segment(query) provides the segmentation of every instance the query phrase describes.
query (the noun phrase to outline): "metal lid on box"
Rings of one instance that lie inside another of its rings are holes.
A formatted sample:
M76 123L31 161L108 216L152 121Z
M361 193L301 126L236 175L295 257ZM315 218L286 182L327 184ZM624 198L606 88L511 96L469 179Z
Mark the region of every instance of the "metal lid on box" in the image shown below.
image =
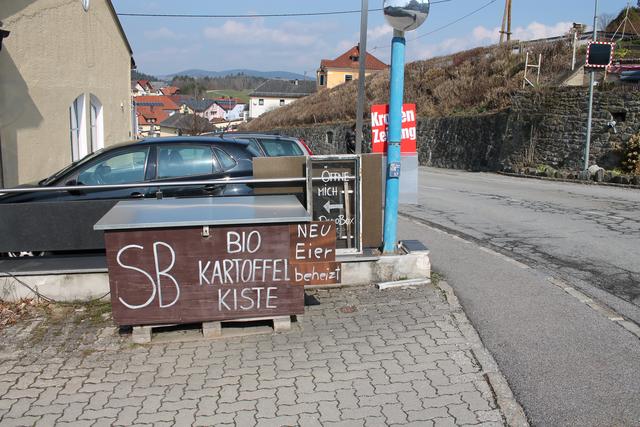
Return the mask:
M308 222L312 220L310 215L294 195L266 195L259 196L150 199L119 202L95 224L94 230L114 230L156 228L168 228L216 225L266 224Z

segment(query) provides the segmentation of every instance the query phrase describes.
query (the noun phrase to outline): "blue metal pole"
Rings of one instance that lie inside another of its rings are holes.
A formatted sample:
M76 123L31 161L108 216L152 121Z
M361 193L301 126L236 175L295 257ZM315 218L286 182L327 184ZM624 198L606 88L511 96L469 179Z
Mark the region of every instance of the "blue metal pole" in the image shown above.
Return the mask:
M394 30L394 36L392 42L391 65L390 98L390 103L388 125L388 137L386 191L385 200L384 233L383 253L394 253L397 246L397 229L401 151L402 115L404 80L405 52L405 40L403 31Z

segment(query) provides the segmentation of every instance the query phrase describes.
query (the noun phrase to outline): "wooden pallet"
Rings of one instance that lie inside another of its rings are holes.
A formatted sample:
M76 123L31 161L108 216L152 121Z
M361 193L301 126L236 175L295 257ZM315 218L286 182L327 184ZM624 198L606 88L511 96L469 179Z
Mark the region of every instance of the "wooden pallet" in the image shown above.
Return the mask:
M133 327L131 338L134 344L147 344L152 342L152 338L154 343L182 341L191 341L205 339L213 339L237 337L260 334L290 331L292 326L291 316L278 316L276 317L261 317L244 319L208 322L202 322L201 328L195 328L191 325L179 325L173 324L138 326ZM296 316L297 322L302 322L302 315ZM267 323L271 321L271 327Z

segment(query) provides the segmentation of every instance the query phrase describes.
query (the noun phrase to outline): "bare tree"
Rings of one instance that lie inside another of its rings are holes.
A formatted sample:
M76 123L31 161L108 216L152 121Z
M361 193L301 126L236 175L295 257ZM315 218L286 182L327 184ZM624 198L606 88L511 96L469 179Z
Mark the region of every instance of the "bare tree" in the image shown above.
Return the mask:
M605 13L599 15L597 19L598 25L598 30L601 31L606 31L606 30L609 25L615 18L615 16L611 14Z
M208 120L195 114L188 118L188 122L187 128L182 130L187 134L194 136L200 135L204 133L211 132L215 129Z

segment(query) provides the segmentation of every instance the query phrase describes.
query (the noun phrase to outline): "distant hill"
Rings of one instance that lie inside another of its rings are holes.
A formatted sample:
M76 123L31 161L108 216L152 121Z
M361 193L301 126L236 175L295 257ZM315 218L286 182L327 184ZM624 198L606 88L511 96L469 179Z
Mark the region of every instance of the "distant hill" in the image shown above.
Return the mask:
M305 76L300 74L284 71L261 71L246 69L236 69L220 71L210 71L199 69L191 69L164 76L160 76L164 79L170 80L176 76L187 76L196 78L211 77L226 77L226 76L242 74L254 77L260 77L270 79L276 79L276 78L292 80L298 79L299 80L312 80L316 77Z
M132 70L131 73L131 79L132 81L143 80L154 81L158 81L158 78L152 75L146 74L141 72L137 70Z

